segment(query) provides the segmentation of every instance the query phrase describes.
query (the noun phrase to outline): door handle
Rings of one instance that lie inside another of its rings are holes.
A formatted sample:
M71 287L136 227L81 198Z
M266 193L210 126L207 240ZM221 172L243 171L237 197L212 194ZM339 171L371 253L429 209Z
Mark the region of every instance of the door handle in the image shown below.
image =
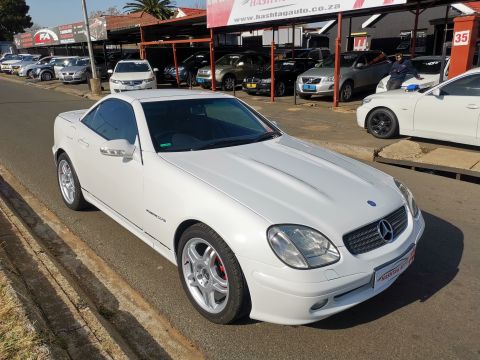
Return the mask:
M82 138L81 138L77 140L79 144L86 148L90 147L89 146L89 143L87 142Z
M468 109L479 109L479 106L474 104L470 104L466 106Z

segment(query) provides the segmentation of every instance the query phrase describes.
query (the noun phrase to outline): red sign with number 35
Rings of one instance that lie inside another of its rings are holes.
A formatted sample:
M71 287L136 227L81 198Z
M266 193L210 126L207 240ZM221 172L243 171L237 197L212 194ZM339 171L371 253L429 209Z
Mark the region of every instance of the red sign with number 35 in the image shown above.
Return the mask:
M470 31L468 30L464 31L461 31L455 32L454 37L454 44L452 45L456 46L469 45L470 37Z

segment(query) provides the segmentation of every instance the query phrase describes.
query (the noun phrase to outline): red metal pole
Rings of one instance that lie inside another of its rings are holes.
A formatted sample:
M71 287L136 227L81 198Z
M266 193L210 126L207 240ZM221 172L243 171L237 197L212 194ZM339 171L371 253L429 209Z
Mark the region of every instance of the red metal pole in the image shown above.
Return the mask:
M210 29L210 64L212 80L212 83L211 87L212 91L216 91L216 87L215 66L214 45L214 36L213 29Z
M272 28L272 34L271 53L271 98L271 102L275 102L275 71L274 67L275 63L275 42L274 38L275 32L275 28Z
M140 51L140 58L143 60L145 57L144 51L145 53L145 51L143 43L144 43L144 31L142 26L140 26L140 34L141 38Z
M415 57L416 49L416 41L417 37L418 25L419 16L420 6L418 2L417 4L417 9L416 7L415 17L414 28L411 41L411 57L413 58Z
M337 28L337 35L335 47L335 57L334 80L334 94L333 107L338 107L339 103L339 93L340 71L340 56L341 48L342 26L342 13L338 13Z
M180 86L179 72L178 67L178 62L176 48L176 43L172 44L174 60L174 64L176 73L176 78L177 86Z

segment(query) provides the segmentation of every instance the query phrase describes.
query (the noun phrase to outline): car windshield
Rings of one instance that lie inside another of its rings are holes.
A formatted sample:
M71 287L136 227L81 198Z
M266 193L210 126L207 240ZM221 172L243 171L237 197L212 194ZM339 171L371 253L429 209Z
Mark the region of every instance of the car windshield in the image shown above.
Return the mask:
M37 57L33 56L23 56L23 59L21 60L26 61L33 61L37 59Z
M142 72L146 72L151 71L150 67L147 63L143 62L119 62L116 67L115 70L116 73L129 73Z
M340 66L343 67L352 67L359 55L355 54L341 54L340 57ZM321 66L321 67L332 68L334 67L335 61L335 55L333 54L324 60Z
M270 139L282 135L279 131L270 126L267 121L254 111L236 99L222 99L209 98L205 99L195 99L149 102L142 103L146 119L156 152L172 152L195 151L246 144Z
M441 68L441 60L429 59L414 59L413 61L412 59L412 64L418 72L418 73L425 74L440 74Z
M72 66L88 66L90 62L89 59L76 59L72 64Z
M184 60L183 59L183 63L190 63L195 62L199 63L206 59L205 55L202 55L198 54L196 55L192 55L188 57Z
M216 63L218 65L224 66L227 65L235 65L239 60L241 56L239 55L226 55L219 59Z

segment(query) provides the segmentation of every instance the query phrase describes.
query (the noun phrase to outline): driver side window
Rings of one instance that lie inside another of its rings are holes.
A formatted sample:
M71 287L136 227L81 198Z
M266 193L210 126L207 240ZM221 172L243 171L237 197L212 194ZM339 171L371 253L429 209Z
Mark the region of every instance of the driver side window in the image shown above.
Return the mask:
M82 121L89 128L107 140L126 139L131 145L135 144L138 133L135 115L131 106L124 101L112 99L104 101L95 109L86 116Z
M480 96L480 74L474 74L476 75L467 76L452 82L446 85L441 88L441 95L448 96Z

